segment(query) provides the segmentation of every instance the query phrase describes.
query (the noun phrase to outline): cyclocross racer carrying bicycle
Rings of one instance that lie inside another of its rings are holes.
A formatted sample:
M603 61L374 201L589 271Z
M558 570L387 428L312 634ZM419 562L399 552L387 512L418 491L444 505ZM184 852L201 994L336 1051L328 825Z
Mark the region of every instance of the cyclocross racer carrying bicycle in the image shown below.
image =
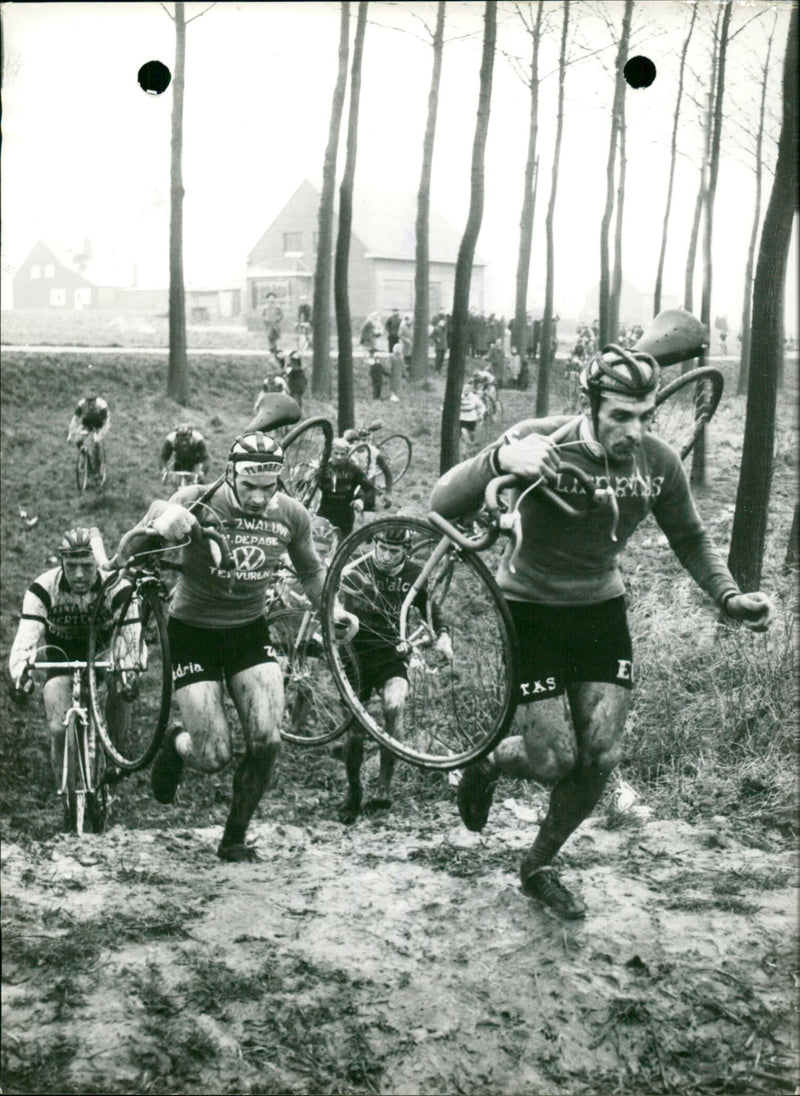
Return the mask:
M375 509L375 488L365 472L350 459L350 444L344 437L333 440L329 459L320 475L319 484L321 499L318 509L319 516L324 517L340 530L343 535L348 535L353 529L356 513Z
M158 802L173 802L185 763L206 774L218 771L231 759L232 735L224 709L223 681L237 710L245 738L245 753L234 774L232 803L218 851L219 858L233 862L257 860L254 849L244 843L248 824L268 784L278 752L284 701L283 681L264 615L265 594L286 551L312 605L319 607L324 572L312 541L310 515L300 503L278 491L278 479L284 465L281 446L265 432L250 432L237 439L230 450L224 482L213 492L199 485L182 488L168 501L155 500L144 521L168 541L184 540L200 523L221 526L229 540L237 568L231 572L220 568L214 545L195 539L182 548L182 569L170 610L169 635L174 685L184 725L171 728L152 768L152 788ZM356 625L348 613L338 619Z
M379 474L383 475L385 485L383 495L383 502L384 508L390 508L392 503L392 496L393 477L389 461L379 447L370 440L371 429L361 431L351 428L344 432L343 437L351 446L351 452L360 445L366 446L368 453L368 461L365 470L367 477L374 486L376 478ZM381 429L379 424L376 429Z
M66 532L58 546L60 565L40 575L28 588L23 599L21 620L9 655L9 671L13 693L19 698L27 696L34 685L30 670L38 649L47 646L46 659L50 662L87 659L90 620L98 597L104 597L109 639L115 612L127 589L125 579L104 587L105 572L100 571L92 553L91 540L100 533L95 529L75 528ZM56 781L60 780L64 733L64 717L72 701L71 671L66 668L46 670L43 698L48 727L51 734L51 763ZM122 730L126 709L110 687L107 717L110 724Z
M373 691L379 692L387 732L394 737L402 737L403 712L408 692L407 657L398 652L401 607L411 586L421 571L421 567L408 558L409 536L402 527L394 536L390 530L377 539L373 551L343 575L340 593L344 607L359 619L359 631L351 643L359 674L359 698L366 703ZM348 728L344 752L348 791L339 813L340 820L346 824L354 823L361 809L362 789L360 777L364 748L364 729L357 720L352 720ZM396 756L381 746L379 779L376 795L364 805L367 811L387 809L391 806L390 787ZM431 603L431 618L436 638L436 649L444 659L451 660L453 653L449 632L438 606ZM423 588L414 600L422 616L426 614L427 596Z
M569 461L590 475L609 503L576 521L531 491L520 504L523 541L515 556L507 548L496 577L512 612L519 648L517 735L505 739L486 759L466 768L458 789L458 808L466 827L479 833L487 821L496 782L501 774L553 784L548 813L531 848L523 856L520 872L523 891L565 918L583 917L586 906L563 886L551 864L559 849L595 807L621 754L621 742L633 684L633 660L618 557L635 528L652 512L681 563L727 616L763 632L774 614L771 599L764 593L742 593L712 543L697 512L679 456L648 430L653 417L660 368L650 355L608 347L593 359L581 376L581 416L572 421L566 416L525 420L479 454L448 471L433 488L432 509L452 519L479 509L487 483L495 476L510 473L525 481L545 480L561 497L575 501L578 487L570 475L559 471L561 448ZM558 445L550 436L561 427Z
M208 470L209 456L205 440L201 432L187 423L181 423L167 435L160 454L162 473L170 470L170 461L172 461L171 471L197 473L201 476L205 476Z

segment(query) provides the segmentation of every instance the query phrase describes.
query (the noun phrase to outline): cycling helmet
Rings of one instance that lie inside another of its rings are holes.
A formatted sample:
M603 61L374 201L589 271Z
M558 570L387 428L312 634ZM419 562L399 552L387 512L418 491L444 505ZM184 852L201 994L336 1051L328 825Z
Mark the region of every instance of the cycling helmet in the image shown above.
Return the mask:
M236 499L240 502L236 487L237 477L242 475L267 474L274 476L276 481L283 469L284 461L283 450L277 441L268 434L258 431L252 431L235 439L229 452L226 468L226 481L231 488Z
M623 395L635 398L642 398L656 391L659 381L659 366L655 359L647 352L624 349L614 344L609 344L596 354L580 375L580 387L590 395L606 393Z
M390 547L409 547L412 535L410 530L404 526L396 525L389 525L389 526L379 530L375 534L375 542Z
M91 540L93 530L80 527L68 530L63 536L58 546L58 552L61 557L83 557L92 555Z
M389 574L398 574L402 569L407 557L407 553L411 539L411 531L402 526L391 526L376 532L375 537L374 564L377 570ZM389 549L390 555L384 554Z

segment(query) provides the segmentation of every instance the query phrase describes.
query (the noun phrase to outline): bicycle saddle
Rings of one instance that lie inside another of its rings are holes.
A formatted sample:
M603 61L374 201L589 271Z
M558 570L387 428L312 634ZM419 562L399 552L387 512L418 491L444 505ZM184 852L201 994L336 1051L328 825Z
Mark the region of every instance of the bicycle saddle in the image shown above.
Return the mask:
M266 395L256 416L245 429L244 433L252 431L265 431L291 425L299 421L301 417L301 411L297 402L291 397L283 393L273 393Z

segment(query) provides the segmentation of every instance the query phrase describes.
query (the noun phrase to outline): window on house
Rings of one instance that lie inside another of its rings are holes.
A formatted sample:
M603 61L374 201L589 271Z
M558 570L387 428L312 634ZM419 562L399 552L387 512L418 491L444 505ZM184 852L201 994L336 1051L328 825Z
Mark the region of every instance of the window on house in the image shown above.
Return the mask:
M55 266L51 263L47 263L44 268L44 275L46 279L53 279L55 276Z
M38 264L33 264L30 269L30 275L32 279L40 279L42 274L41 270L41 266Z
M80 287L75 289L74 294L75 307L78 309L91 305L91 288L87 287Z
M284 254L295 252L302 252L302 232L289 232L283 234L284 248Z
M66 292L64 288L58 289L50 289L49 296L49 302L51 306L64 306L66 303Z

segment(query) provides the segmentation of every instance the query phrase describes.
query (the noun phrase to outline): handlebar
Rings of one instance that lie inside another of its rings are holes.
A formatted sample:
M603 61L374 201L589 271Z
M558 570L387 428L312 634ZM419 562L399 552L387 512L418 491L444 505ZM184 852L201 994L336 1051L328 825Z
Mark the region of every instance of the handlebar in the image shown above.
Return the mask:
M596 488L592 478L581 469L564 461L559 467L559 472L565 472L573 476L589 499L589 505L584 510L574 507L544 483L535 482L526 486L510 513L499 497L500 492L510 488L523 486L519 478L511 474L502 475L491 480L485 489L484 502L489 515L490 525L482 536L468 537L442 516L434 512L428 513L428 520L438 531L447 536L460 547L468 550L480 552L492 546L501 534L514 534L518 549L521 538L521 520L518 508L522 496L531 490L536 490L568 517L576 519L582 518L597 505Z
M153 555L169 551L185 546L189 541L181 542L177 544L163 544L157 547L141 549L137 552L132 549L133 542L140 537L155 537L162 539L152 525L139 524L124 534L120 541L114 557L110 560L105 557L104 569L118 571L129 565L135 557ZM221 558L220 565L223 570L235 570L235 562L227 539L222 532L212 527L196 525L193 530L191 539L197 540L197 538L213 541L219 547Z

